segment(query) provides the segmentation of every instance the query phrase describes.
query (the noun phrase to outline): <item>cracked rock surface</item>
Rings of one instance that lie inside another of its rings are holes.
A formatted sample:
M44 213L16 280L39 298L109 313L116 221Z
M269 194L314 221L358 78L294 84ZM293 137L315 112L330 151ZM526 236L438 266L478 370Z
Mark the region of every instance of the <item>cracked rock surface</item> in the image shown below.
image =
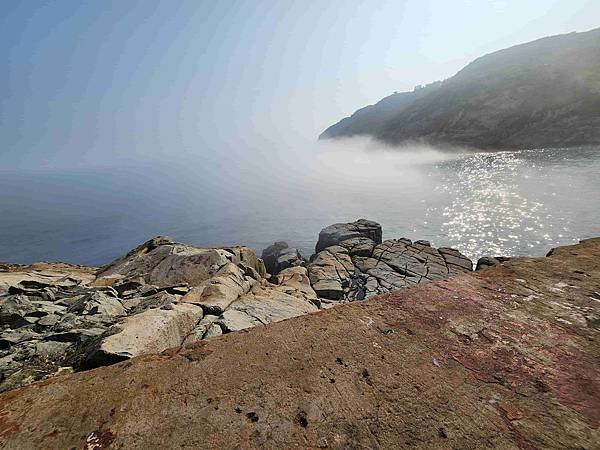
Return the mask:
M53 378L0 394L0 448L117 448L124 449L179 448L235 449L242 448L503 449L597 449L600 436L600 238L557 249L548 257L512 259L506 263L442 280L436 280L334 308L177 347L158 354L146 354L107 367ZM40 341L39 353L59 352L66 342ZM296 279L289 289L302 287L302 272L289 276ZM264 286L257 281L250 292L261 292ZM261 311L251 311L255 320L264 319ZM288 288L264 285L277 291ZM211 316L211 326L219 319Z
M176 242L165 236L155 237L104 267L93 268L57 263L38 263L27 266L0 264L0 391L14 388L60 373L83 370L111 364L145 354L156 353L209 338L303 315L351 301L362 300L379 294L471 270L471 262L454 249L434 249L424 242L412 243L406 239L381 241L381 226L374 222L362 219L352 223L328 226L320 233L317 248L324 247L307 263L295 249L280 241L263 251L270 272L249 247L202 248Z
M339 302L360 300L417 284L441 279L474 270L472 262L457 250L448 248L435 248L425 241L413 242L407 239L394 239L381 242L381 229L374 226L374 221L359 221L347 224L338 224L325 228L321 233L317 249L321 249L311 260L308 266L309 279L318 296L329 302Z

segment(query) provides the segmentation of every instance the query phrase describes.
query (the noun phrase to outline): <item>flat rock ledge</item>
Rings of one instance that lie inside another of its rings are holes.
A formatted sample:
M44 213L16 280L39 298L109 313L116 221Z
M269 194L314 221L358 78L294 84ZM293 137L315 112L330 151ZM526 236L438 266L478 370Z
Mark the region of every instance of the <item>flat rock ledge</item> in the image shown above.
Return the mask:
M232 448L412 448L596 449L600 440L600 238L556 249L546 258L516 258L482 270L391 292L377 297L298 317L172 348L160 354L144 355L100 369L53 377L0 395L0 445L4 448ZM259 310L264 287L259 284L247 302ZM299 282L302 271L284 275Z
M108 365L145 354L157 353L201 340L283 320L422 283L438 280L472 270L472 262L456 250L431 247L428 242L403 239L382 241L382 227L375 222L362 219L355 222L335 224L323 229L316 247L318 251L308 261L285 242L277 242L263 251L264 262L252 249L243 246L202 248L176 242L166 236L155 237L104 267L93 268L57 263L39 263L27 266L10 264L0 264L0 391L8 390L56 375ZM495 262L491 260L481 267L488 267Z

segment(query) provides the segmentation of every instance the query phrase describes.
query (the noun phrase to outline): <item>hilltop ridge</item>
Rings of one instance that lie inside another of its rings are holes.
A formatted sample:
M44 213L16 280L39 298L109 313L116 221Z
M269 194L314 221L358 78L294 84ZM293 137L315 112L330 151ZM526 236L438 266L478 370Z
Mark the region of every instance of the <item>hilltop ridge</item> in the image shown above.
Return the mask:
M585 32L565 34L544 38L491 53L476 59L450 78L417 88L412 92L394 93L376 104L364 107L325 130L318 138L323 139L369 136L391 145L415 141L438 145L469 147L486 150L555 147L569 147L600 144L600 28Z

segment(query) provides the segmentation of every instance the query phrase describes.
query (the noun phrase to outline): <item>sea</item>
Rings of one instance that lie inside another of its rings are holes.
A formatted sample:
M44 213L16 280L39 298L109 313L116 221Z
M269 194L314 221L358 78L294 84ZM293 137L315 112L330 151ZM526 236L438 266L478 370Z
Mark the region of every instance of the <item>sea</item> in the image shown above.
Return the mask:
M433 245L455 247L475 261L483 255L520 256L542 256L552 248L600 235L600 148L545 149L478 153L414 149L402 150L358 150L341 146L331 151L315 151L296 164L292 155L286 163L240 165L228 171L204 164L144 165L86 168L0 169L0 261L19 263L39 261L57 261L96 266L103 265L156 235L168 235L179 241L202 246L247 245L259 252L274 241L285 240L308 258L313 252L319 231L329 224L365 218L382 223L384 239L401 238L429 240Z

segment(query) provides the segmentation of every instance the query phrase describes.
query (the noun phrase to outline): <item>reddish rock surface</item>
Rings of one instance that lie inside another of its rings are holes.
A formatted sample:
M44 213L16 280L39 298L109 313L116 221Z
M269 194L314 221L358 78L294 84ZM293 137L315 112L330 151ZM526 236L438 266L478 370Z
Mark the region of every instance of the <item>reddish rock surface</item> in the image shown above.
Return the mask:
M600 448L600 238L577 245L555 250L550 257L516 259L499 266L276 323L218 337L156 355L143 356L108 367L52 378L0 395L0 442L4 448L295 448L521 448Z

